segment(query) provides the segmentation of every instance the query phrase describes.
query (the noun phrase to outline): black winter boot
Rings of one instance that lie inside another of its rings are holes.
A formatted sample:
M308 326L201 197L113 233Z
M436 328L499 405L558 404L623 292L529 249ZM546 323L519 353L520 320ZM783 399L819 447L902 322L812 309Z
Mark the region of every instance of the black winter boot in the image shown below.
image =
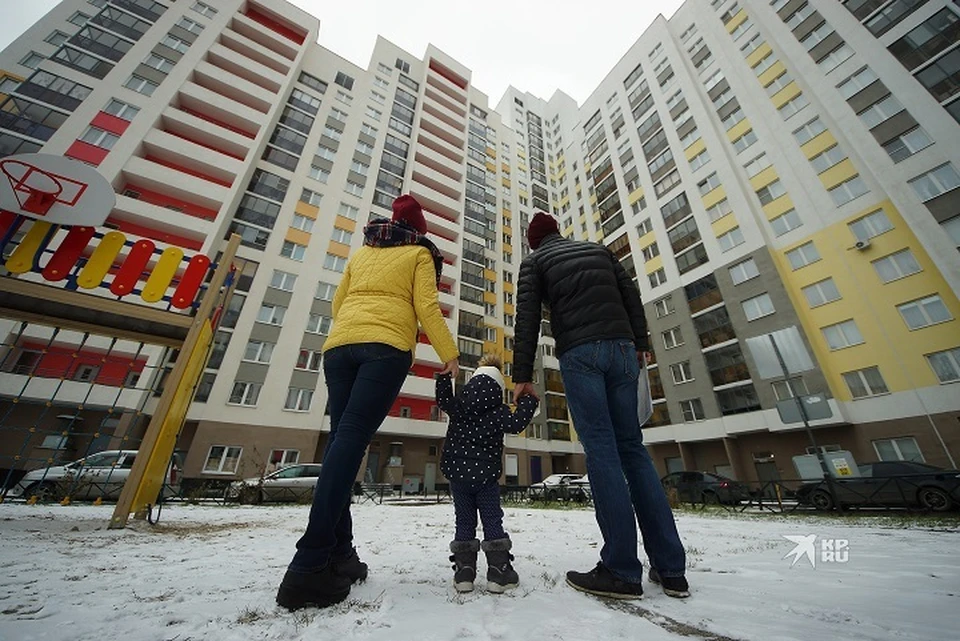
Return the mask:
M464 541L451 540L450 547L451 552L450 561L454 562L453 568L455 572L454 577L455 590L460 593L473 591L476 576L477 558L480 547L479 539Z
M277 593L276 601L279 605L292 611L305 607L326 607L343 601L349 594L352 582L350 578L337 573L333 564L329 563L325 568L316 572L304 573L294 572L287 570Z
M345 556L341 557L332 557L331 561L338 575L349 577L353 583L363 582L367 578L368 572L368 565L360 560L355 548L351 548L349 553Z
M489 592L498 594L518 586L519 578L511 563L514 558L510 551L512 547L512 541L508 538L487 541L483 541L482 548L486 555L488 568L487 573L487 588Z

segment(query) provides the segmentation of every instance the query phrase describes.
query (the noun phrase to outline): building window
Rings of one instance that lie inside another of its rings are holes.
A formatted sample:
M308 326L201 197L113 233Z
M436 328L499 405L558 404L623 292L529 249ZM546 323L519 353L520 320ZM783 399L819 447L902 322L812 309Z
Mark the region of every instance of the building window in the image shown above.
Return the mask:
M322 351L301 349L299 353L297 362L294 368L298 369L312 371L316 372L320 371L322 359Z
M906 303L896 306L904 321L910 329L914 330L953 320L952 316L938 294Z
M808 394L807 386L803 379L799 377L789 378L789 387L786 381L776 381L771 384L773 390L778 401L794 398L797 395L802 396Z
M895 163L899 162L911 156L921 150L933 144L932 140L926 132L919 126L911 130L884 144L883 147L890 157Z
M44 41L54 46L58 47L64 43L69 37L70 35L58 30L53 31Z
M698 397L694 399L686 400L680 402L684 422L690 422L701 421L705 419L705 415L701 401Z
M238 381L235 382L229 398L228 403L232 404L248 406L256 406L261 388L261 383L245 382Z
M36 69L38 65L46 59L46 57L34 51L32 51L20 60L20 64L25 67L32 69Z
M302 262L306 251L306 246L301 244L296 243L289 241L284 241L281 250L280 255L287 258L300 262Z
M853 398L856 399L890 393L881 374L876 366L850 372L843 373L842 376Z
M315 221L311 218L298 214L294 214L291 224L291 227L308 233L312 232Z
M836 165L847 159L847 155L842 151L839 145L834 145L810 159L811 164L817 173L821 174Z
M653 304L657 317L662 318L675 312L675 308L672 302L672 296L668 296L657 301Z
M305 330L308 333L324 335L328 335L331 327L332 327L332 318L330 317L318 314L310 314Z
M706 210L712 223L732 212L732 208L726 198L723 199Z
M257 317L257 322L274 325L282 325L287 307L269 304L262 304Z
M651 287L654 288L666 282L665 272L663 268L660 268L648 275L648 279Z
M308 189L303 189L301 194L300 201L315 206L319 206L322 200L322 194L313 191Z
M869 191L864 181L858 174L851 178L829 189L828 191L836 206L841 206L865 194Z
M666 349L671 349L683 345L684 341L679 327L675 327L662 333L662 340Z
M766 293L760 295L744 300L741 304L748 321L752 321L776 313L770 296Z
M296 274L274 269L271 281L270 287L290 292L293 291L297 278Z
M811 241L785 253L785 255L790 263L793 270L799 269L805 266L818 261L821 259L820 255L813 242Z
M802 126L793 132L793 134L799 145L803 145L825 131L827 131L825 127L818 117L817 117Z
M894 228L882 210L877 210L847 224L849 228L857 240L866 240L880 235Z
M269 363L270 361L275 344L273 343L257 340L249 340L246 347L243 360L260 363Z
M166 34L159 43L165 46L180 53L186 53L190 46L190 43L169 34Z
M167 74L174 69L175 63L169 59L154 53L150 53L142 64L146 66L157 70L162 73Z
M793 208L774 218L769 221L776 236L781 236L801 226L802 222L799 215Z
M938 379L940 383L950 383L960 381L960 347L951 349L926 355L928 362Z
M134 106L116 99L111 99L107 106L104 108L104 112L126 121L132 121L140 109Z
M727 232L717 237L718 242L723 253L745 242L745 238L742 231L739 227L735 227Z
M831 350L838 350L864 343L864 340L856 324L853 320L847 320L842 322L824 327L821 330Z
M904 108L897 98L891 94L865 109L858 114L861 120L868 129L873 129L893 116L901 112Z
M83 142L108 150L111 149L119 138L119 136L110 132L91 126L83 133L79 139Z
M909 181L920 200L925 202L933 199L960 186L960 175L950 162L937 167L926 173L914 178Z
M157 84L138 75L132 74L128 80L124 84L123 86L136 92L147 96L151 96L157 88Z
M911 275L920 272L921 268L912 253L908 248L873 261L872 264L881 280L885 283L888 283Z
M78 11L71 15L71 17L67 20L71 23L78 26L84 26L91 16Z
M305 412L309 411L312 404L314 390L301 388L289 387L284 406L284 410Z
M340 273L344 271L346 265L347 259L333 254L327 253L324 262L324 268L333 271Z
M804 94L801 93L779 107L778 110L781 116L784 120L788 119L794 115L809 104L809 103Z
M778 178L772 182L756 191L758 197L761 205L764 206L772 202L787 193L782 183Z
M689 382L694 380L689 361L685 361L680 363L670 365L670 369L674 383L679 384Z
M332 301L336 292L337 286L328 282L320 281L315 295L316 299L328 301Z
M759 276L759 270L753 258L751 258L734 265L729 268L729 272L734 285L738 285L751 279Z
M192 11L193 10L208 18L211 18L216 15L218 11L211 6L203 2L195 2L192 7Z
M337 242L343 244L349 245L352 240L352 232L347 231L338 227L334 227L331 239L333 242Z
M716 172L714 172L698 183L698 188L701 195L706 195L721 184Z
M210 449L203 467L203 473L230 474L236 473L242 453L242 447L230 446L214 445Z
M840 300L841 296L832 278L828 278L823 280L802 288L802 292L811 308L818 307L835 301Z
M889 439L879 439L872 442L879 461L910 461L923 463L924 459L914 437L900 437Z

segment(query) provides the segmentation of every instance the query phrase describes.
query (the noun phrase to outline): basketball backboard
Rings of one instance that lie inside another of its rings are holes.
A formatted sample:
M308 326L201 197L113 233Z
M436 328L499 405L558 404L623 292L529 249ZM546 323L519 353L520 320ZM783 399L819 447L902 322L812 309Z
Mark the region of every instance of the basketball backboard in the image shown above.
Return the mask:
M103 224L115 205L116 198L112 185L94 168L71 158L49 154L35 153L9 156L0 159L0 209L31 218L65 226L98 226Z

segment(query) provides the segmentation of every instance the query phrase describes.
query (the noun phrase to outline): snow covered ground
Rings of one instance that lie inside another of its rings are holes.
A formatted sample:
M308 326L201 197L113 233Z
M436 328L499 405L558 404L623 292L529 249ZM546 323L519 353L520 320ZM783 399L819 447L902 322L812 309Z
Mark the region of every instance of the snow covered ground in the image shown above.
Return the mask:
M104 529L113 507L1 504L0 509L0 638L4 641L50 640L207 641L262 639L297 640L471 641L736 639L764 641L830 639L858 641L891 639L928 641L960 638L960 527L909 526L890 518L846 520L808 516L732 516L679 513L678 524L688 552L691 599L673 600L646 582L643 601L611 602L578 593L564 583L566 569L591 569L598 557L599 534L592 511L507 508L505 524L513 539L521 587L503 597L486 593L481 580L475 593L461 596L452 591L447 545L452 533L452 505L355 505L356 540L362 558L371 565L369 581L355 588L346 602L332 608L290 613L274 605L276 589L306 520L307 506L280 507L166 506L158 526L139 525L120 532ZM816 568L805 558L784 558L795 545L783 536L817 535ZM825 538L849 541L847 562L825 562L819 551Z

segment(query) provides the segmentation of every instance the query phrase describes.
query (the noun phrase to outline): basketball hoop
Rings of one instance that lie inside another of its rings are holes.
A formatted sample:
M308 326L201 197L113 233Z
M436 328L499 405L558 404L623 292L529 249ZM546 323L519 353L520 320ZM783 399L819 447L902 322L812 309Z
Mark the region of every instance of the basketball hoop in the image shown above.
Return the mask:
M63 184L53 175L34 165L13 159L0 161L0 170L5 174L22 210L42 216L46 215L50 209L58 200L63 190Z

